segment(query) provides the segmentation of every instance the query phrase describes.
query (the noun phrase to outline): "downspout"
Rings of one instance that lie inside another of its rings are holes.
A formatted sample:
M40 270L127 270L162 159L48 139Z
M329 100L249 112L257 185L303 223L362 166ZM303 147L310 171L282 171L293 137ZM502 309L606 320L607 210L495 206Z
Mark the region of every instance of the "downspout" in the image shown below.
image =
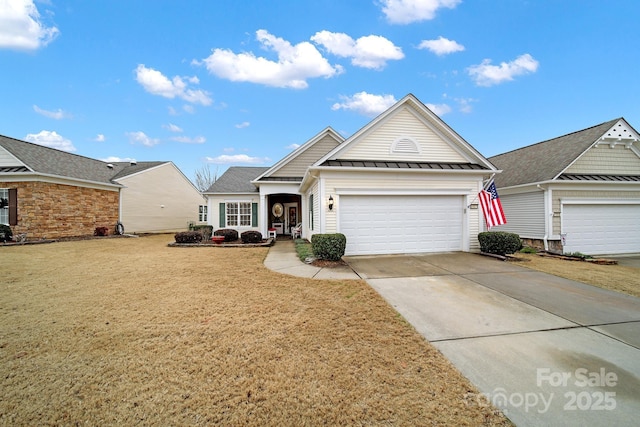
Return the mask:
M543 188L540 184L537 184L537 188L544 192L543 197L545 209L545 216L544 221L545 233L543 238L544 246L544 250L547 251L549 250L548 241L548 232L549 226L548 228L549 214L547 213L548 205L547 207L546 199L547 189Z

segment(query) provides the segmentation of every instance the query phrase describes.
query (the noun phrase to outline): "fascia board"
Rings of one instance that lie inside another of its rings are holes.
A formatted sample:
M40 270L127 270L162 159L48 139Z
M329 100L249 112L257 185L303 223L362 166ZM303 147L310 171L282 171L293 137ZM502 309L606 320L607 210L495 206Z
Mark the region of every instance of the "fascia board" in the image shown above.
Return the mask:
M124 187L121 183L113 184L109 184L101 182L63 177L56 175L30 172L28 173L20 173L0 174L0 182L7 182L11 181L24 182L43 182L66 185L88 187L86 188L102 189L114 191Z

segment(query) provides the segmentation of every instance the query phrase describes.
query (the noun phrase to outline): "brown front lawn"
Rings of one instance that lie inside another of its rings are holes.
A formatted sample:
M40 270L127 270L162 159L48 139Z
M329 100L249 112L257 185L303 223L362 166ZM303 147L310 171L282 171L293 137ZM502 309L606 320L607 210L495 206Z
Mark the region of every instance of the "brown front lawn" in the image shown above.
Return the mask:
M640 297L640 271L636 268L619 265L601 265L583 261L571 261L549 257L544 257L533 254L527 254L517 253L517 257L527 260L519 265L569 279L589 284L603 288L628 294L633 296Z
M324 281L281 275L263 267L267 248L167 248L171 235L126 239L105 239L0 248L1 270L0 293L0 424L23 425L134 425L396 425L509 425L508 421L490 407L481 406L468 394L476 392L472 385L363 281Z

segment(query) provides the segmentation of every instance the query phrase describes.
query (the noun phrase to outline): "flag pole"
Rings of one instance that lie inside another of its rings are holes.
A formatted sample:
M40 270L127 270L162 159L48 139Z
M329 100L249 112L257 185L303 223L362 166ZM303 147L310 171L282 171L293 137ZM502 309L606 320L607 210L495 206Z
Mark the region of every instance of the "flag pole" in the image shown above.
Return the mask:
M486 190L487 185L491 182L496 174L497 173L493 173L490 178L485 182L487 183L483 183L483 187L482 190ZM476 194L473 200L467 205L467 209L478 200L478 194Z

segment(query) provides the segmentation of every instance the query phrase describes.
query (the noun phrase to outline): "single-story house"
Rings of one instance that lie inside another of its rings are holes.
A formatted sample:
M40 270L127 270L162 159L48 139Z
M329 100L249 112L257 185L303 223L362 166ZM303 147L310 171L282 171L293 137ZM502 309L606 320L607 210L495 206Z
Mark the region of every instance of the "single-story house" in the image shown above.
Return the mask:
M112 235L118 222L122 223L126 233L161 232L186 230L189 222L207 224L205 199L197 189L172 162L106 162L7 137L0 135L0 224L10 225L14 235L26 233L28 239L55 238L92 235L97 227L107 227Z
M533 243L548 249L570 253L579 252L592 255L633 253L640 253L640 145L638 132L622 117L589 128L488 158L491 162L503 171L495 180L508 223L493 229L514 232Z
M413 95L409 94L346 140L331 128L326 128L270 168L231 167L204 193L208 200L210 224L217 228L234 228L240 232L253 229L267 235L268 229L275 228L278 234L291 234L291 228L301 223L303 237L308 238L317 233L343 233L347 238L346 255L473 251L479 249L477 235L484 227L477 198L484 181L500 171Z

